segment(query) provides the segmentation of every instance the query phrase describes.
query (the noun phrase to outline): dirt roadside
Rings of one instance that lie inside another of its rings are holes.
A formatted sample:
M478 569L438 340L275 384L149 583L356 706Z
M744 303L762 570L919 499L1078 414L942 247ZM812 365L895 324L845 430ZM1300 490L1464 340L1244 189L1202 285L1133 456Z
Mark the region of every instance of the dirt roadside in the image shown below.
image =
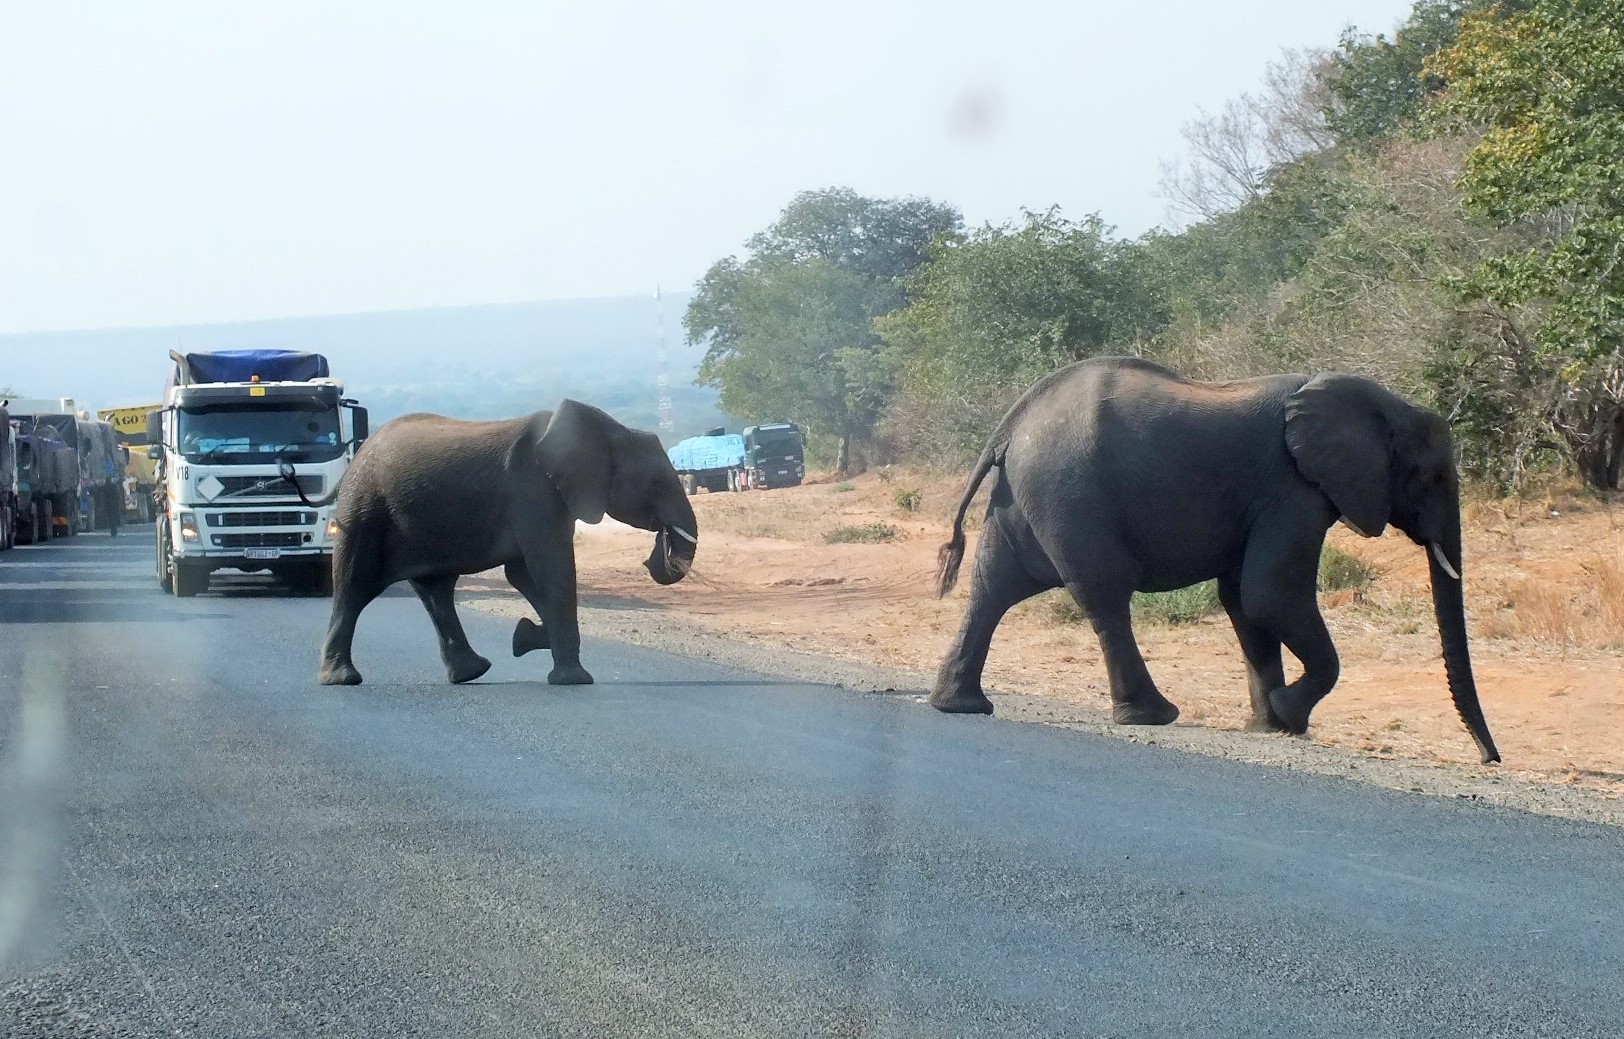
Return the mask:
M1091 631L1051 596L1022 605L1006 617L993 644L985 681L1001 718L1067 726L1139 743L1340 777L1385 787L1624 826L1624 584L1624 504L1606 505L1568 494L1512 505L1469 506L1466 557L1473 658L1482 703L1507 764L1484 768L1448 700L1421 551L1399 535L1366 541L1338 528L1331 541L1373 567L1377 577L1361 590L1324 593L1322 605L1343 660L1342 681L1320 708L1307 739L1244 733L1248 702L1239 649L1222 614L1180 626L1139 624L1140 643L1157 682L1184 713L1174 726L1153 729L1112 726L1100 652ZM903 473L775 491L697 496L702 545L694 574L677 586L656 587L642 570L650 535L606 523L577 536L583 632L784 677L920 700L964 612L964 591L937 601L931 592L936 552L957 494L954 482ZM530 615L527 605L494 573L464 579L459 596L469 606L507 616ZM880 543L827 543L835 530L849 536L890 538Z

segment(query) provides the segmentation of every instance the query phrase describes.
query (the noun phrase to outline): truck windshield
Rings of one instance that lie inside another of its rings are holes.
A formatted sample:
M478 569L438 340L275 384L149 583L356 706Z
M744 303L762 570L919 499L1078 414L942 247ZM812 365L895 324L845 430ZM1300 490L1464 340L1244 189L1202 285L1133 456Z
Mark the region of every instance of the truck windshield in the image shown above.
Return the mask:
M758 446L763 450L771 454L781 454L790 455L799 451L801 444L799 435L792 431L774 431L776 432L758 434L756 438Z
M292 461L329 461L343 454L336 410L296 402L269 405L262 403L227 403L183 407L177 410L177 438L179 451L191 462L269 462L280 457Z

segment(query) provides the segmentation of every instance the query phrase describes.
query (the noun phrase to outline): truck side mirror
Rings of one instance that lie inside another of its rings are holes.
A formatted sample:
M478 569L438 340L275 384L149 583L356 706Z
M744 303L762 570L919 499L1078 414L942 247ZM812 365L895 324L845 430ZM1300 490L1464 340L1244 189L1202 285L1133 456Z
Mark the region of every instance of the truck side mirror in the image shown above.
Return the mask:
M352 422L354 433L353 440L358 450L369 434L367 409L358 405L352 407Z
M162 457L162 447L153 443L146 448L146 458L159 461Z
M162 411L148 412L146 419L146 433L147 443L154 446L161 447L162 443ZM156 457L149 453L149 457Z

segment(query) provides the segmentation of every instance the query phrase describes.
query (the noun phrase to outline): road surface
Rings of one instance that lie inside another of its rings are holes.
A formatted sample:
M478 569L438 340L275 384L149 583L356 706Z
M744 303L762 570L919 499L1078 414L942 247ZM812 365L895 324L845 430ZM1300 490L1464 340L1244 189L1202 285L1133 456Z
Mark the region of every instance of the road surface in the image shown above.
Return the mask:
M152 539L130 530L0 555L0 1033L21 1036L1350 1036L1624 1036L1624 835L1614 829L1392 792L996 719L941 716L904 697L792 684L615 644L586 645L596 687L548 688L546 654L511 660L506 622L465 613L471 639L498 663L478 685L444 685L427 617L399 588L363 615L355 654L368 684L336 690L313 684L326 601L283 597L250 577L192 601L164 597L151 577Z

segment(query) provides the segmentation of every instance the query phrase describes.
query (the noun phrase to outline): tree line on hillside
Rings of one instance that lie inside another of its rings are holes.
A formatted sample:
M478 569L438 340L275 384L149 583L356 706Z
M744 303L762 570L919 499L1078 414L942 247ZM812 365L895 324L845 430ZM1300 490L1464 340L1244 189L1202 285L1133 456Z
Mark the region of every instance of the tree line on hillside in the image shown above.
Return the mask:
M1465 468L1481 480L1512 490L1532 471L1568 465L1595 489L1617 489L1624 460L1624 46L1624 0L1420 0L1392 37L1347 31L1333 49L1287 53L1267 70L1263 88L1185 126L1187 155L1164 169L1164 192L1188 223L1121 240L1095 215L1072 220L1057 210L1028 211L1006 224L968 229L953 206L921 198L869 199L841 187L799 194L775 223L705 273L684 316L689 339L708 348L698 381L718 388L725 411L794 419L808 429L815 448L843 472L890 459L956 463L974 454L1009 403L1042 374L1083 357L1135 352L1200 378L1228 378L1282 371L1342 370L1370 375L1443 412L1455 426Z

